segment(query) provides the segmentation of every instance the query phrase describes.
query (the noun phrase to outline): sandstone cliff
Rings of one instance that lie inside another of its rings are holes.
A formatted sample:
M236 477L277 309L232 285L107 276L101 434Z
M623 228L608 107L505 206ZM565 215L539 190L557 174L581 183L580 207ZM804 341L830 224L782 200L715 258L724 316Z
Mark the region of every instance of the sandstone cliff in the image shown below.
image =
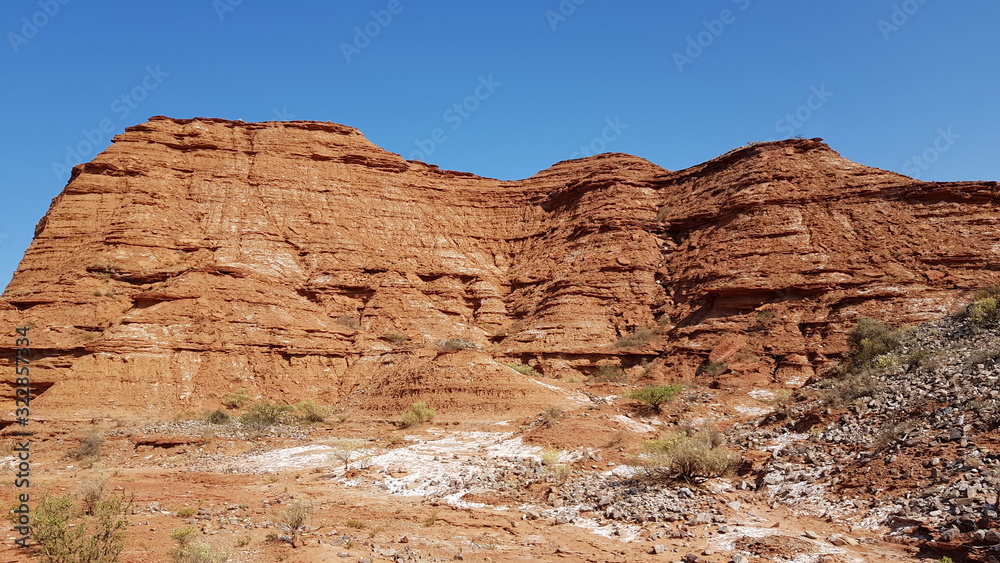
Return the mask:
M173 413L217 406L220 397L242 387L253 395L291 401L306 398L393 413L420 397L443 411L530 413L564 399L559 390L509 368L506 363L530 364L547 376L575 380L593 376L601 365L621 366L630 376L658 380L691 379L728 385L802 378L843 350L843 332L860 316L910 323L940 317L956 307L968 291L991 283L1000 264L997 182L928 183L847 161L816 138L746 146L687 170L672 172L630 155L609 154L559 163L523 181L498 181L406 160L372 144L356 129L327 122L251 122L157 117L129 129L92 162L79 166L36 229L35 238L0 303L4 326L31 325L38 410L45 416L89 418L108 411ZM729 366L722 375L694 375L708 359Z

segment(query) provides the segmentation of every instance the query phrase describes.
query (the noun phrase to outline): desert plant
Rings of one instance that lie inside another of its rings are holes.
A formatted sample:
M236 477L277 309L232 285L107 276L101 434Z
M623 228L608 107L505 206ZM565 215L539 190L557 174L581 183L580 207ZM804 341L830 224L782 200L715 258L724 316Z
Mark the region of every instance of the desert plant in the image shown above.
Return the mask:
M297 403L294 407L299 419L308 423L315 423L322 422L331 415L331 409L327 407L318 404L313 400L305 400Z
M833 377L828 378L822 382L818 395L821 401L834 406L840 406L851 402L857 399L870 396L878 390L880 385L868 370L864 370L856 372L851 370L835 372Z
M129 525L127 516L131 511L132 501L118 495L108 496L94 502L91 514L86 514L74 501L73 495L52 496L44 493L37 507L31 533L39 548L39 554L46 563L116 563L125 546L125 532Z
M619 366L607 365L599 365L596 369L592 378L594 381L601 382L617 383L622 381L624 378L624 371Z
M85 480L81 484L79 493L83 506L84 514L89 515L93 515L98 507L100 502L104 498L105 488L108 479L102 475L98 475Z
M627 348L644 346L649 343L656 334L653 330L641 327L636 329L632 332L621 337L614 343L613 347L618 348Z
M226 424L231 422L231 416L227 413L221 410L217 409L205 415L205 422L212 424Z
M82 438L80 443L69 453L70 457L76 460L84 460L98 457L105 440L103 436L95 430L91 430Z
M475 350L479 348L473 343L465 339L458 338L456 339L449 339L437 341L436 345L439 350L445 351Z
M524 375L535 377L541 377L543 374L539 372L532 366L515 362L511 362L506 364L507 366Z
M198 532L197 529L191 526L186 526L171 532L170 537L176 541L178 545L171 553L173 560L178 563L223 563L228 560L229 556L227 553L216 551L209 546L204 544L195 544L193 541Z
M294 409L293 406L276 404L269 401L253 404L244 414L239 417L240 426L252 434L259 434L264 432L268 429L273 426L287 421L290 414Z
M419 424L433 421L436 414L435 410L427 405L423 400L412 404L406 412L402 416L399 427L407 428Z
M365 529L368 527L365 522L357 519L350 519L345 522L346 526L354 529L361 530Z
M349 466L350 462L354 455L366 445L366 442L359 440L343 440L332 446L334 451L331 456L343 463L345 469Z
M715 362L707 360L698 368L698 372L709 377L714 377L725 373L728 369L728 364L721 362Z
M224 398L223 402L226 407L230 409L239 409L244 407L250 400L250 399L245 390L242 388Z
M539 416L539 421L542 426L549 428L555 426L559 421L563 414L563 410L553 407L547 407Z
M975 301L967 307L966 312L968 318L971 323L976 326L983 326L995 320L1000 312L997 298L993 296L986 296Z
M847 340L849 346L848 359L851 365L856 368L872 365L876 358L892 351L898 346L903 335L904 331L870 318L861 318L848 333Z
M683 386L674 384L675 385L668 385L648 386L638 390L628 393L626 397L640 401L653 411L658 411L660 406L671 401L683 391Z
M290 536L290 543L294 547L301 531L302 527L306 525L316 506L310 498L304 496L293 499L286 509L281 512L279 516L281 525L289 530Z
M697 478L721 476L736 466L739 460L738 454L723 446L721 435L713 429L702 428L647 442L644 446L646 456L644 463L648 471L655 476L677 478L687 481Z

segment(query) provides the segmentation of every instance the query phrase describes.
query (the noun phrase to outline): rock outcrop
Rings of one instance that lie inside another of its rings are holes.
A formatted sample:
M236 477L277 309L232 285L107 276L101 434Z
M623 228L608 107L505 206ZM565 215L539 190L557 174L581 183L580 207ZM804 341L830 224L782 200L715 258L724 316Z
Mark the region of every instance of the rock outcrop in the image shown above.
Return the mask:
M673 173L629 154L607 154L559 163L522 181L501 181L440 169L381 150L353 128L322 122L242 122L157 117L129 129L92 162L77 166L65 190L54 199L0 304L4 326L30 326L38 409L45 415L88 418L99 414L208 408L236 389L281 400L315 399L393 413L421 397L445 412L536 412L563 399L560 392L506 365L530 365L547 376L584 379L606 364L654 379L716 378L732 384L806 377L843 350L844 331L862 315L899 323L935 319L953 310L968 291L990 284L1000 266L997 182L928 183L847 161L816 138L744 146L698 166ZM694 374L709 359L727 366L705 375Z

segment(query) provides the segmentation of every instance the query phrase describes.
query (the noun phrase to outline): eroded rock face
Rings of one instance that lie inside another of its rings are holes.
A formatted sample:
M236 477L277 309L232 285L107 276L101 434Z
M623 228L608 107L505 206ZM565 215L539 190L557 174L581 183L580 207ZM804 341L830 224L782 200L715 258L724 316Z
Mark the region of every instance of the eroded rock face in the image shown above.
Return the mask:
M756 377L804 376L843 350L843 332L861 315L902 323L936 318L955 308L967 291L991 283L1000 264L996 182L928 183L847 161L817 139L780 141L742 148L687 170L671 172L631 155L609 154L559 163L523 181L498 181L409 161L376 147L352 127L316 122L253 123L157 117L129 129L92 162L79 166L36 229L36 237L4 295L1 313L6 327L29 325L37 360L34 377L47 388L37 405L52 412L163 411L209 407L237 388L276 399L312 398L394 412L420 397L448 409L488 413L535 412L564 397L503 364L529 362L548 376L587 376L604 363L630 368L653 359L652 378L690 377L712 352L730 367L722 377L749 383ZM450 351L438 341L462 339L476 350ZM628 344L615 347L620 338L645 327Z

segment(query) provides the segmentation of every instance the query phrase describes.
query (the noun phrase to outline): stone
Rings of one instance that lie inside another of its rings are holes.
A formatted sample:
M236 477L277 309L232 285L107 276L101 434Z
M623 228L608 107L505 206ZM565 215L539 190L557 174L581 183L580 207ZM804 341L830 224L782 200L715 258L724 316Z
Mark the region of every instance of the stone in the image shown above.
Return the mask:
M652 553L655 554L662 554L666 552L666 547L662 544L655 544L652 549Z

